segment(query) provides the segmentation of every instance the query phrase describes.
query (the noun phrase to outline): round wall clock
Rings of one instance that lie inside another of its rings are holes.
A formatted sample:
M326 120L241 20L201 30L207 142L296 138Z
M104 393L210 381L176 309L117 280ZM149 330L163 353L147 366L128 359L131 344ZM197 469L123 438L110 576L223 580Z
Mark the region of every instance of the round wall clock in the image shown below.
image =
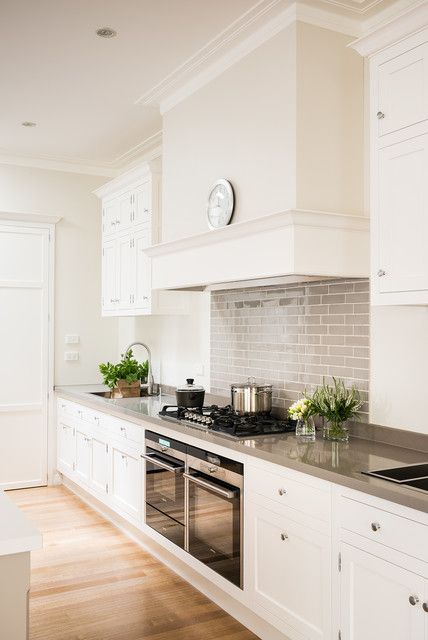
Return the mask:
M226 226L230 223L233 214L235 201L234 196L234 192L231 183L225 179L219 179L210 189L208 198L207 213L208 225L212 230Z

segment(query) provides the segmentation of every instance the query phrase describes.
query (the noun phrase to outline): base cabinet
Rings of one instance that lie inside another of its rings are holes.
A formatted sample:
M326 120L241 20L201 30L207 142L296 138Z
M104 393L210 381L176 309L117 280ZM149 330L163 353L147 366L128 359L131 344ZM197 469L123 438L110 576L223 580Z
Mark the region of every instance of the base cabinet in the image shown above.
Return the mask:
M59 420L57 429L58 451L58 468L65 473L74 471L75 461L75 427L62 420Z
M426 640L428 632L428 616L423 607L428 583L423 577L365 551L346 544L342 544L341 557L342 564L340 590L341 612L341 640Z
M103 494L108 494L109 468L109 446L106 439L99 435L93 435L91 439L91 451L90 474L90 483L96 491L97 490Z
M292 520L284 511L277 512L250 501L247 511L249 521L247 529L249 538L247 542L251 555L248 559L249 586L255 611L263 617L270 613L287 626L280 630L294 638L293 629L304 638L310 640L330 639L330 537Z
M141 489L142 485L141 462L140 454L136 451L132 451L127 447L122 447L114 444L111 448L111 462L112 466L111 483L111 499L115 504L119 510L129 515L135 520L139 520L141 516L142 503Z

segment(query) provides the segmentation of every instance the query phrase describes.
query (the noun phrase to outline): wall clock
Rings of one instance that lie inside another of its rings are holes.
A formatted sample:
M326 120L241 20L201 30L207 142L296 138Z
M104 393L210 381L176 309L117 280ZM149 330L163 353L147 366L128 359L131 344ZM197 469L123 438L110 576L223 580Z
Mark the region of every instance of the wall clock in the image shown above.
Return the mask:
M208 196L207 215L208 225L210 229L217 229L228 225L232 218L235 203L234 192L231 183L225 179L219 179L211 188Z

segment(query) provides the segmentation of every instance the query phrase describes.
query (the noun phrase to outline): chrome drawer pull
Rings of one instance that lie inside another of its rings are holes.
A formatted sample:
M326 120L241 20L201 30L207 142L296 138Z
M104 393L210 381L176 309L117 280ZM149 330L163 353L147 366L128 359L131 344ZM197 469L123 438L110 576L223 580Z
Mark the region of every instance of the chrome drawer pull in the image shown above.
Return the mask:
M155 454L141 454L141 458L142 458L151 463L162 468L174 473L178 473L184 471L184 463L183 466L176 467L165 462L161 461L154 457Z
M286 489L282 488L281 488L279 489L278 490L278 494L281 496L286 495Z
M422 605L422 607L424 611L424 612L428 613L428 602L424 602Z
M281 535L280 536L282 541L284 541L288 539L288 534L286 533L281 533Z
M376 532L380 530L381 526L378 522L373 522L372 521L371 526L372 531Z
M237 491L226 490L221 488L215 484L192 475L184 472L183 477L193 483L210 490L219 495L228 499L232 499L236 495Z
M417 595L410 595L409 598L409 603L413 606L417 605L419 603L419 599Z

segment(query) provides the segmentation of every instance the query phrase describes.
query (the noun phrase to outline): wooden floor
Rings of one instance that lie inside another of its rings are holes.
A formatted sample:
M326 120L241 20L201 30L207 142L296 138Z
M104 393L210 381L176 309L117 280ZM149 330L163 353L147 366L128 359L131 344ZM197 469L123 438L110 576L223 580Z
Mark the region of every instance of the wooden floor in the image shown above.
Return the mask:
M32 552L32 582L30 606L31 624L30 640L256 640L256 637L204 596L164 566L82 502L64 487L50 487L7 492L7 493L41 530L44 538L44 550Z

